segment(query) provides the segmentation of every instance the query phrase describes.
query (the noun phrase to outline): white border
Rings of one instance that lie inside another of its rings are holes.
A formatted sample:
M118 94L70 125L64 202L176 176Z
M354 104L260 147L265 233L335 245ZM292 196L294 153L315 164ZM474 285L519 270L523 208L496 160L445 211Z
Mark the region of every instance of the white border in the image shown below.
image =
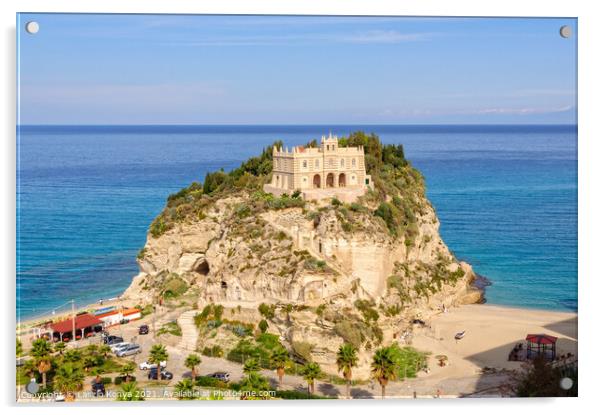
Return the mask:
M437 412L461 411L465 414L486 412L494 414L528 410L540 413L575 413L595 405L600 383L599 379L602 343L598 295L601 291L599 265L597 259L602 212L600 201L602 171L602 132L600 126L600 89L602 27L601 16L595 12L595 1L517 0L480 1L460 0L451 1L409 0L401 2L344 0L322 0L313 2L309 0L241 0L203 1L177 0L91 0L83 1L3 0L0 4L3 36L1 62L3 99L0 104L3 130L1 171L3 192L0 262L3 266L4 297L2 331L7 337L1 342L4 360L1 390L3 405L12 405L8 410L28 413L65 414L65 406L15 408L12 404L14 393L13 363L14 293L15 251L15 18L15 12L193 13L280 14L393 15L484 16L533 16L578 17L579 21L579 278L580 361L579 399L531 400L484 400L421 402L407 401L379 402L375 401L331 402L276 402L261 405L251 402L235 405L218 402L208 406L176 405L195 412L283 413L304 413L322 409L357 413L369 411L416 411ZM112 409L163 414L176 404ZM107 407L79 407L71 409L86 414L105 413Z

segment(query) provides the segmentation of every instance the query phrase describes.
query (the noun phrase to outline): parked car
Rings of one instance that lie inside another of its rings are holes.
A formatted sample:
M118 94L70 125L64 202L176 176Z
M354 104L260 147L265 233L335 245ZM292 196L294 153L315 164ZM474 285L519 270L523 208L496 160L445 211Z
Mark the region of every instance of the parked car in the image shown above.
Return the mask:
M122 343L115 344L111 346L111 348L112 352L116 353L121 350L133 343L126 342L122 342Z
M96 379L92 381L92 385L91 389L94 396L105 396L106 394L105 385L98 379Z
M104 343L110 346L113 345L117 344L125 342L123 341L125 340L121 337L117 336L109 336Z
M169 380L173 379L173 374L170 372L164 369L162 369L160 373L161 379L162 380ZM148 374L148 379L151 380L158 380L158 374L159 372L157 368L151 368Z
M139 333L139 335L145 335L149 333L149 326L145 324L140 326L138 331Z
M140 346L136 344L131 344L121 349L116 352L116 356L121 357L128 356L140 353L142 352L142 350Z
M207 376L214 378L223 382L229 382L230 378L230 374L226 372L216 372L209 375Z
M146 361L139 363L139 369L144 370L149 370L157 367L158 366L154 363L151 363L147 361ZM160 364L161 367L164 368L166 367L166 361L161 361Z

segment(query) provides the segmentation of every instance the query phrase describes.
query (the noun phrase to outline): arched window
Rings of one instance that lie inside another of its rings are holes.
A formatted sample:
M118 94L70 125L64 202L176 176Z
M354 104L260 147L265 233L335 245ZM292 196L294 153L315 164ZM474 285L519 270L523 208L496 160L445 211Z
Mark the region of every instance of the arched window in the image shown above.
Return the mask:
M354 157L352 160L352 166L355 167L356 165L356 160Z
M307 167L307 162L305 159L303 162L303 168L306 169Z

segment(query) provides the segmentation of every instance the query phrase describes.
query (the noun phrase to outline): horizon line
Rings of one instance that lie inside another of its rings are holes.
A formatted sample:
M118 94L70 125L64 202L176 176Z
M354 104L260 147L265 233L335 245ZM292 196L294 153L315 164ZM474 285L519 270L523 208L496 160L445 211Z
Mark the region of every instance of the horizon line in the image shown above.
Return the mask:
M169 123L153 124L149 123L137 124L124 124L120 123L112 124L53 124L16 124L16 127L112 127L116 126L131 127L137 127L188 126L518 126L578 126L578 123L573 123L273 123L258 123L254 124L248 123Z

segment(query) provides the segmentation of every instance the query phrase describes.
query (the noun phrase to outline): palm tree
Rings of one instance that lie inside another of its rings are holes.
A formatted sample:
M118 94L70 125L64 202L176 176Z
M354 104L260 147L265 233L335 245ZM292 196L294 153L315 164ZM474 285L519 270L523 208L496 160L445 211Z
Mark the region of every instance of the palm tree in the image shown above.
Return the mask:
M321 368L319 364L313 362L309 362L303 367L302 372L303 378L307 381L308 385L308 390L310 394L314 394L315 383L315 379L321 374Z
M94 344L90 344L92 345L87 346L86 350L88 354L92 355L96 355L98 352L98 345Z
M168 359L168 354L164 345L160 344L156 344L154 345L153 345L150 351L149 358L149 362L152 363L160 364L160 362L165 361Z
M102 354L105 359L106 359L111 350L110 346L103 344L98 349L98 353Z
M177 394L179 400L191 400L196 399L195 393L196 389L194 384L192 380L188 378L184 378L175 385L175 391Z
M85 371L88 372L90 368L96 366L97 362L97 358L94 356L85 356L83 360L82 365Z
M120 371L120 375L124 377L124 381L127 383L131 381L131 376L134 372L135 370L135 366L133 362L127 362L122 366Z
M266 391L270 390L270 385L268 380L257 372L253 371L247 374L240 382L240 391L247 392L255 392ZM241 399L248 399L251 397L249 395L243 394ZM262 399L266 399L267 395L261 398Z
M43 387L46 387L46 373L52 368L51 361L51 356L52 348L50 344L45 339L41 338L34 341L30 353L32 357L34 357L38 371L42 377L42 383Z
M348 343L344 343L346 344L341 345L338 351L336 363L338 368L338 371L343 373L343 375L346 381L346 390L347 398L350 398L350 390L352 375L352 368L357 366L358 361L357 350L354 346Z
M130 382L122 384L121 389L117 394L116 401L144 401L144 396L141 389L138 387L136 382Z
M186 359L185 362L185 366L191 370L191 377L193 380L196 379L196 367L201 363L201 359L198 355L194 354L190 354Z
M29 359L24 362L24 363L22 367L24 373L30 378L34 376L36 371L38 370L38 367L34 359Z
M288 351L282 347L277 347L279 348L274 349L270 357L270 361L276 368L277 373L279 380L279 386L282 386L283 377L285 373L285 366L289 359Z
M18 337L16 340L16 358L21 357L21 356L23 352L23 348L22 343Z
M65 395L66 400L72 401L75 400L75 392L81 390L83 387L84 375L80 368L71 363L65 363L58 368L53 380L53 386Z
M152 346L149 355L149 362L157 365L158 375L158 380L162 379L161 378L161 362L168 360L168 354L164 345L160 344L156 344Z
M385 397L385 390L389 380L393 380L396 379L396 366L391 347L385 347L379 349L375 352L371 366L372 375L380 384L382 393L381 395L383 400Z
M82 355L80 351L76 349L69 349L71 350L67 350L64 354L64 361L67 362L76 363L82 360Z
M252 358L250 358L245 361L243 368L243 373L244 373L248 375L252 373L256 373L260 371L261 368L259 364L256 359Z
M54 345L54 350L57 352L62 356L64 351L66 347L66 345L64 342L60 341Z

